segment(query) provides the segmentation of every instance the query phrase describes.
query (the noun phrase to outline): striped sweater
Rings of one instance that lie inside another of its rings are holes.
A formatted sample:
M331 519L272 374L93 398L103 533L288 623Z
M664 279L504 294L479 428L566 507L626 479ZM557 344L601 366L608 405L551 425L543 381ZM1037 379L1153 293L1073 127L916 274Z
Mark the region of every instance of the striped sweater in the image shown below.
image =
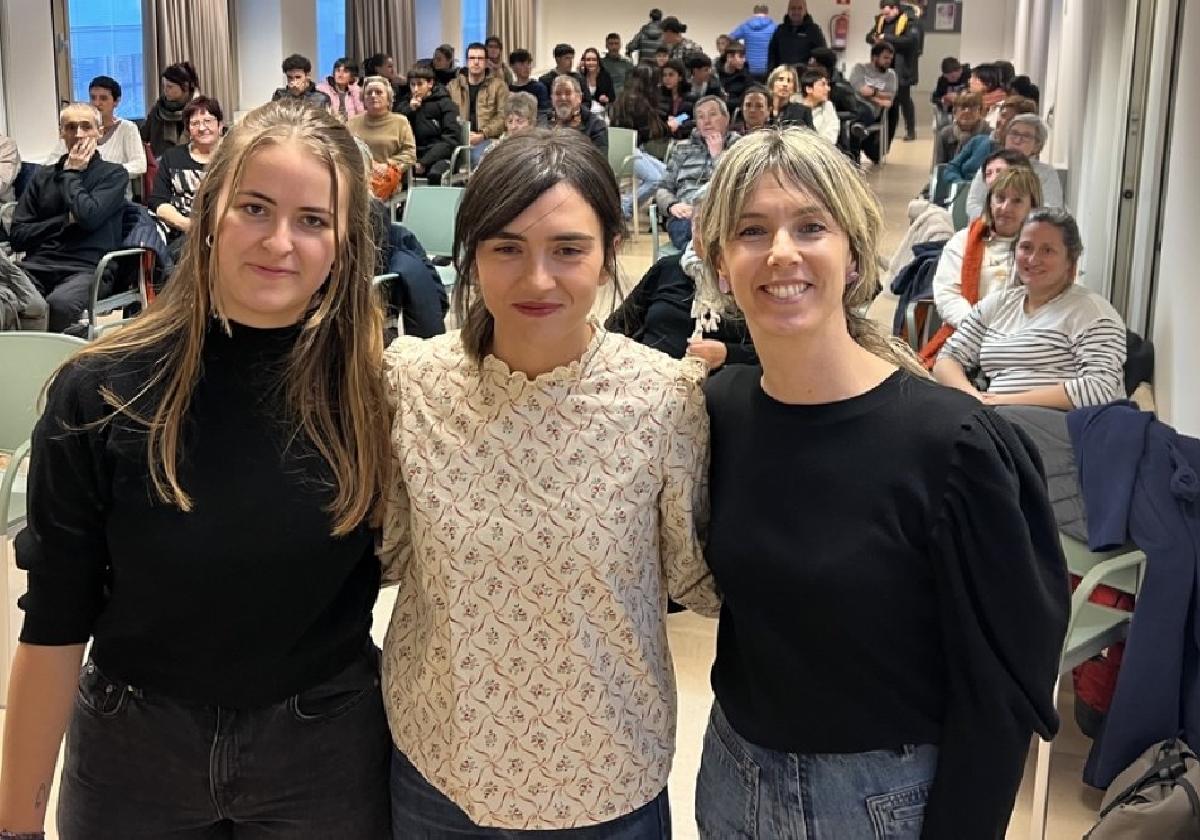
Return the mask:
M1105 299L1082 286L1073 285L1030 315L1024 311L1026 292L1023 285L994 291L982 300L961 323L938 357L954 359L967 371L980 368L989 381L988 392L1004 394L1021 392L1039 387L1063 384L1073 406L1079 407L1103 404L1123 397L1123 367L1126 357L1126 332L1122 318Z

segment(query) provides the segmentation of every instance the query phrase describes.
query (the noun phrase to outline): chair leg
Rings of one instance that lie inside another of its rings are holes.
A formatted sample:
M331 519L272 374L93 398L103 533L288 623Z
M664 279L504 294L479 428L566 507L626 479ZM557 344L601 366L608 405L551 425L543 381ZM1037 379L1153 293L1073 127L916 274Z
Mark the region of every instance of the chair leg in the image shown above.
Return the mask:
M639 239L640 227L638 196L638 180L635 172L631 175L632 197L633 223L633 238L636 242Z
M1038 738L1034 775L1034 785L1032 794L1029 839L1034 840L1045 840L1048 811L1049 781L1050 764L1053 746L1052 742ZM1061 674L1055 683L1052 698L1056 709L1061 679Z

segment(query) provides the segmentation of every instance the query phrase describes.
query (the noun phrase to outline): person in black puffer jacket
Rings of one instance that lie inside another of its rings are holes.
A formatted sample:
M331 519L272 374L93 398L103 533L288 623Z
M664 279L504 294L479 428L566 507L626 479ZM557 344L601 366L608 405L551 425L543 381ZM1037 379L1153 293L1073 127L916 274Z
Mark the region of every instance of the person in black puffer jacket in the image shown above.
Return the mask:
M632 57L635 52L639 55L637 61L640 65L652 67L656 65L655 52L662 45L663 37L663 31L660 25L663 15L662 11L658 9L652 9L649 14L650 19L639 31L627 45L625 49L626 55Z
M449 166L450 159L460 140L459 118L460 112L443 85L435 81L435 72L430 66L416 65L407 74L410 98L399 103L395 110L409 120L413 130L418 158L413 170L414 175L427 178L430 184L438 185Z
M824 33L808 12L806 0L790 0L787 13L773 34L768 47L768 72L781 65L785 64L802 69L809 59L812 50L827 46Z

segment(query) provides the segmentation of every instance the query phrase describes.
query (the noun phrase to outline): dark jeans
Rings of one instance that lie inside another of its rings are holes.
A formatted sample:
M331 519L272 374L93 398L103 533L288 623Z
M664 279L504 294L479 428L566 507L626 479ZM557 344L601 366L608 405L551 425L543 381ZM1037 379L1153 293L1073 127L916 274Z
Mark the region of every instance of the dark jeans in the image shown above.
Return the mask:
M911 95L911 85L901 85L888 112L888 131L889 145L894 137L898 126L900 115L903 114L906 136L915 135L915 107Z
M391 837L388 780L390 741L379 684L377 651L373 647L335 677L271 706L247 710L185 704L107 677L89 660L83 669L73 715L68 729L57 816L61 840L386 840Z
M426 780L401 752L393 750L391 775L393 840L516 840L523 838L544 837L559 840L670 840L671 830L668 796L665 789L653 800L635 811L611 821L583 828L538 830L511 830L479 827L454 803Z
M44 298L48 307L48 332L63 332L78 322L90 303L91 288L95 274L95 267L45 261L36 257L18 264L30 277ZM100 294L101 298L111 291L111 282L102 283Z
M679 219L672 215L668 214L666 225L666 229L672 245L679 250L683 251L692 238L692 224L691 219Z

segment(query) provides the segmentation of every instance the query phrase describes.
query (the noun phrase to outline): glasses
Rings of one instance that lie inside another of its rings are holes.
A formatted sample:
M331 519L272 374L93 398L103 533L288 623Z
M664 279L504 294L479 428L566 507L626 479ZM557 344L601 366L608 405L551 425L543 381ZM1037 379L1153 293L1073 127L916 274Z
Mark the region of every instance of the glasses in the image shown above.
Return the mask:
M1009 132L1006 137L1019 141L1036 142L1037 138L1036 134L1030 134L1022 132Z
M218 123L218 119L211 117L192 119L187 126L191 129L195 129L207 127L215 127Z

